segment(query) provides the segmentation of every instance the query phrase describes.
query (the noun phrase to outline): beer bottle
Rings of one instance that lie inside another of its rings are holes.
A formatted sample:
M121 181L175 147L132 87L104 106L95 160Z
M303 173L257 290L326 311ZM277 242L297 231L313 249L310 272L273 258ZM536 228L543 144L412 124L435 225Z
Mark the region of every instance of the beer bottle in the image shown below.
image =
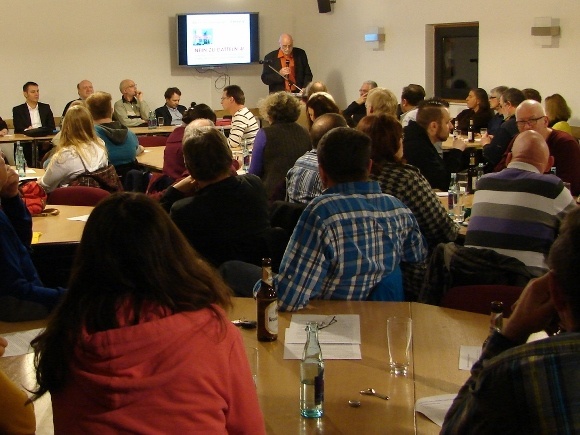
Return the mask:
M473 119L470 119L469 124L467 138L468 136L468 142L470 143L474 143L475 141L474 127L473 123Z
M469 164L467 172L467 194L474 194L477 180L477 171L475 153L475 151L472 147L470 150L470 155Z
M260 288L256 295L257 305L257 337L259 341L273 341L277 340L278 328L278 306L277 295L273 285L273 281L271 265L271 258L262 258L262 280Z

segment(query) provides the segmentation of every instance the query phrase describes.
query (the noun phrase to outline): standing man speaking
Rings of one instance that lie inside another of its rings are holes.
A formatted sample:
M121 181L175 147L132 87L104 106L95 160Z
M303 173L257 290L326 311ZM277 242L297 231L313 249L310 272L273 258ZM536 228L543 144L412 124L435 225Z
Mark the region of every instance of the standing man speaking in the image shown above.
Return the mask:
M261 77L263 83L269 86L269 92L271 93L280 91L295 92L299 91L312 81L313 76L309 66L307 56L305 51L299 48L294 48L292 35L286 34L282 34L279 39L279 49L271 52L266 55L264 59L263 71Z

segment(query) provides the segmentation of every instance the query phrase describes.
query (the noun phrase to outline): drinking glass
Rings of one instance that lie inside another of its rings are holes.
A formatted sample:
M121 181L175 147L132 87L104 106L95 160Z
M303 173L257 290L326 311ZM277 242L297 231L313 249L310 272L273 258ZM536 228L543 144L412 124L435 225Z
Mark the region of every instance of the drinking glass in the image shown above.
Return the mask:
M256 387L257 387L258 364L258 349L254 347L246 346L245 348L246 354L248 359L253 380Z
M159 128L160 127L164 126L164 119L163 117L159 117L157 118L158 124Z
M412 328L412 319L407 317L390 317L387 321L387 331L390 373L397 375L406 375L410 364L411 354Z

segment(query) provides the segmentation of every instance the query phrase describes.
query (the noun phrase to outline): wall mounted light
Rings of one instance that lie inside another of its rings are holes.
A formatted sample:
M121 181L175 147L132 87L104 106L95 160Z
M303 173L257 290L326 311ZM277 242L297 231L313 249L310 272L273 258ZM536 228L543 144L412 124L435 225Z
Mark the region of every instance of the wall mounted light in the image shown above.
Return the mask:
M368 47L375 51L380 50L384 44L385 36L384 29L380 27L370 27L364 35L364 39Z
M531 33L537 45L544 47L558 47L558 38L560 35L559 19L550 17L535 17Z

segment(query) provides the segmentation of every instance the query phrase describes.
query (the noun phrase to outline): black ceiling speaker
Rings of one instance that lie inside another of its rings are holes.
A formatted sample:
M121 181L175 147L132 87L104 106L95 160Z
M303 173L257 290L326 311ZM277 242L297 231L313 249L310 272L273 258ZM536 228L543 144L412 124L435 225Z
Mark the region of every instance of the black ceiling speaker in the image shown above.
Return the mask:
M318 7L319 13L327 13L331 12L331 5L332 1L330 0L317 0L318 2Z

